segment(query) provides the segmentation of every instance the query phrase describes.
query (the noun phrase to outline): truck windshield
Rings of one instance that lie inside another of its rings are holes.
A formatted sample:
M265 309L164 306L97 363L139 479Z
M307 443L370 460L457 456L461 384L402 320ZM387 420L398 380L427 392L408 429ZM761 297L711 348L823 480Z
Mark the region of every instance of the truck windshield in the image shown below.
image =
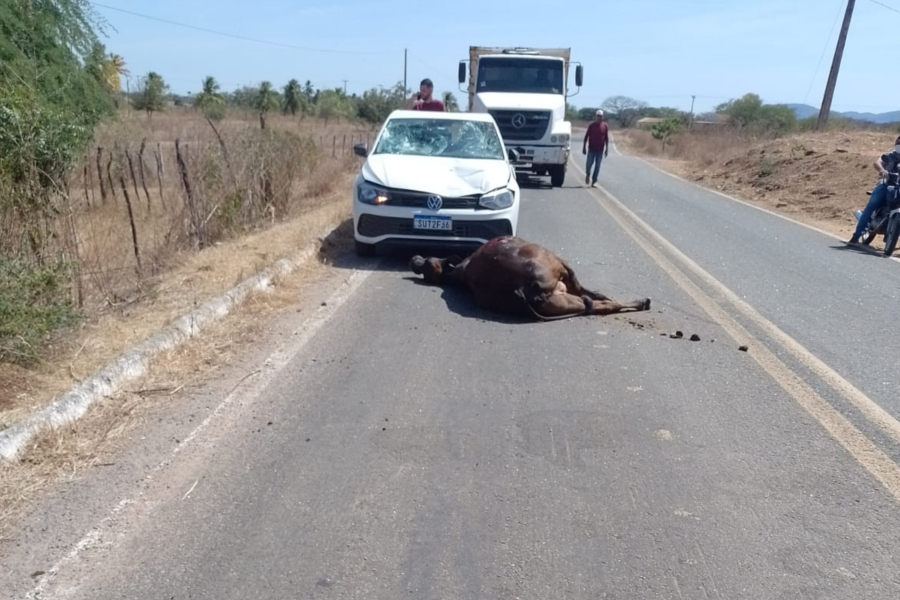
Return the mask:
M563 94L563 61L517 57L486 57L478 60L477 67L477 93L486 92L507 92L557 94Z
M389 121L373 153L402 155L446 157L450 158L487 159L503 160L504 156L500 139L493 123L480 121L416 118L397 118Z

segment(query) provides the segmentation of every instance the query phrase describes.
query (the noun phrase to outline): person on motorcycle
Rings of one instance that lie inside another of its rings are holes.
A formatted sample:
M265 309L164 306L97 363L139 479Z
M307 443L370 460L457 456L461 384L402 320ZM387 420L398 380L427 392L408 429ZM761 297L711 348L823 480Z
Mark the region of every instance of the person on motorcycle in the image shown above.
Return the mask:
M869 222L875 211L883 205L886 199L887 185L883 182L875 186L871 194L868 202L858 221L856 229L848 244L855 244L859 242L859 239ZM895 148L890 152L884 154L872 164L875 168L884 179L889 173L897 173L900 166L900 136L895 140Z

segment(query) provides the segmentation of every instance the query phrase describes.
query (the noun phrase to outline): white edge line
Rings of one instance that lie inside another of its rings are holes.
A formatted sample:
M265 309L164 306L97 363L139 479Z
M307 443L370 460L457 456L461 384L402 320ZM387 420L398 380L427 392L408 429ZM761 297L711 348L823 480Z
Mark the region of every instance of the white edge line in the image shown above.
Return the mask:
M355 270L344 284L327 300L325 305L319 308L316 315L306 320L293 332L291 341L284 344L266 358L260 379L255 381L245 392L245 387L251 378L245 379L178 445L173 449L171 455L156 466L144 480L152 479L153 475L169 465L179 452L194 443L198 436L238 398L242 398L249 402L259 397L273 380L290 362L293 357L305 348L322 326L326 324L353 295L375 270L363 271ZM69 552L42 575L38 583L25 597L29 600L38 600L67 564L77 559L86 550L93 548L100 537L102 528L126 508L137 502L130 498L124 498L116 504L109 514L78 541Z

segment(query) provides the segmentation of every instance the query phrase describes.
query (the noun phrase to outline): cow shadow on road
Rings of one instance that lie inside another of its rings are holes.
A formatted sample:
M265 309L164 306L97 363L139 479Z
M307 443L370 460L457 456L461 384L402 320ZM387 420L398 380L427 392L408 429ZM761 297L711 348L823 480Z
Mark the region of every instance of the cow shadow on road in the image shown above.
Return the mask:
M427 283L421 278L413 275L402 278L415 285L425 287L439 292L441 298L452 313L465 318L486 322L494 322L504 324L524 324L533 323L534 320L525 317L493 312L482 308L477 305L470 291L462 287L450 286L435 286Z

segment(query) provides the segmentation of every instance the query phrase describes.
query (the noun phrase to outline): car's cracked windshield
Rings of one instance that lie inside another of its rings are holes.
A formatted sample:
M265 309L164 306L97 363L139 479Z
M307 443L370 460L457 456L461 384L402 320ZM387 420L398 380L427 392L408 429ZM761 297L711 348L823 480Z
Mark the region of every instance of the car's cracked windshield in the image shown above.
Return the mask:
M433 156L468 159L493 159L502 160L504 156L501 142L492 123L480 121L415 118L407 119L392 119L386 126L383 134L374 150L374 154L390 154L420 156Z

